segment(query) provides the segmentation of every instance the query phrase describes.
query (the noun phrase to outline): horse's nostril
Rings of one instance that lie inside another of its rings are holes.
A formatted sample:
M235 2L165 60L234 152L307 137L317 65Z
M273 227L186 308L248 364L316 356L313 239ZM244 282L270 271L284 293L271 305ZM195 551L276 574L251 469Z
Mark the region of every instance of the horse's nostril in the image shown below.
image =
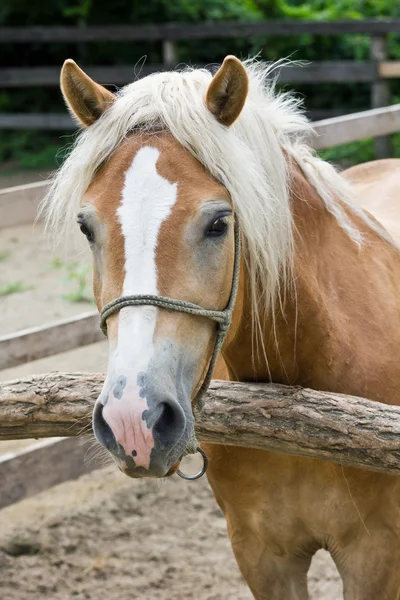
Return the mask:
M96 439L111 452L117 453L118 449L118 445L116 441L115 437L110 427L104 418L103 413L104 405L98 402L95 406L93 414L93 429Z
M164 446L172 445L179 439L185 430L186 420L184 413L179 403L174 400L167 400L162 402L160 408L159 406L160 413L153 427L153 432L157 440Z

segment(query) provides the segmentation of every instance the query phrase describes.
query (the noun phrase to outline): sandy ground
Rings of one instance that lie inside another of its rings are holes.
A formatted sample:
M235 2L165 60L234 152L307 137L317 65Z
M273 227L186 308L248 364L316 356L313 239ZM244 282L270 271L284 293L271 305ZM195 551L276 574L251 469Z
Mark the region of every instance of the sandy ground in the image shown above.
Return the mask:
M240 575L231 552L224 519L215 502L205 480L190 484L174 478L166 482L148 480L132 481L108 467L74 482L70 482L0 512L0 563L2 600L24 600L28 598L47 598L54 600L107 598L111 600L250 600L252 596ZM324 555L317 556L310 578L311 599L316 600L339 600L338 584L334 570Z
M167 481L131 480L122 475L111 465L75 481L66 483L0 511L0 600L18 600L46 598L53 600L86 599L129 600L139 598L145 600L248 600L253 598L240 575L231 551L223 517L213 498L206 479L190 483L174 477ZM76 303L65 300L64 295L74 289L74 282L66 278L66 267L52 268L53 256L40 226L0 230L0 256L6 255L0 262L0 286L20 280L29 288L0 298L0 335L94 309L90 303ZM0 372L0 380L54 370L104 371L106 364L106 344L99 343ZM341 583L331 558L321 550L314 558L309 575L310 600L342 600ZM2 442L0 446L0 454L19 448L21 442Z
M71 246L69 252L64 248L53 250L49 240L44 234L43 225L38 222L35 226L28 225L4 229L0 229L0 308L1 312L0 335L30 327L42 325L94 309L90 284L90 257L88 249L80 250ZM75 299L78 292L78 283L76 277L82 272L87 281L85 293L90 301L72 301L66 297L71 294ZM6 293L12 288L17 290L12 293Z

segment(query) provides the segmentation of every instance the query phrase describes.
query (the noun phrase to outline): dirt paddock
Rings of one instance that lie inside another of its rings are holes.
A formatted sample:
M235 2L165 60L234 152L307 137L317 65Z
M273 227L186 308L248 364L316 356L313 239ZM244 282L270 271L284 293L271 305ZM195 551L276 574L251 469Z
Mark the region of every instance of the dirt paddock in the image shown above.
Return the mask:
M196 482L186 482L175 476L167 481L143 480L130 480L109 465L79 479L59 486L0 511L0 600L50 599L55 600L80 599L141 600L250 600L252 596L242 579L233 557L226 531L225 521L213 498L205 478ZM40 226L0 230L0 286L18 283L15 292L0 296L2 334L94 309L90 303L74 303L64 297L75 284L68 263L77 257L62 259L50 255L49 245ZM0 372L1 380L28 374L60 370L104 371L106 363L106 347L104 342ZM314 558L309 575L310 600L342 600L342 594L339 576L328 554L320 550ZM0 455L22 444L2 442L0 446Z
M47 598L52 600L87 599L129 600L133 599L154 600L248 600L252 597L240 575L232 554L226 532L225 521L212 496L206 480L190 483L174 478L165 482L149 480L132 481L116 472L113 467L108 467L0 511L0 548L1 600L24 600L28 598ZM317 553L309 578L312 600L340 600L340 587L335 570L325 553Z

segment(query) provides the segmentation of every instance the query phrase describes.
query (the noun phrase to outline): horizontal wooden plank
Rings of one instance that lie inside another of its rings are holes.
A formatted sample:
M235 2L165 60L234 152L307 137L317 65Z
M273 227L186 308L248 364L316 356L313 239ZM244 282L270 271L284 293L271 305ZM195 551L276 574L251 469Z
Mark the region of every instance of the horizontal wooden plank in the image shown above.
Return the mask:
M391 106L375 109L320 121L313 123L314 129L317 135L312 141L312 145L317 150L344 144L364 139L390 134L400 131L400 104Z
M200 39L256 36L292 36L306 33L316 35L332 35L357 33L366 34L385 34L391 32L400 33L400 19L374 19L370 20L312 21L280 21L238 22L234 21L222 22L206 22L197 24L189 23L168 23L160 25L144 25L138 26L120 25L80 27L56 26L0 27L0 43L27 43L36 42L45 43L52 42L69 43L103 41L157 41L167 39L175 40L200 38Z
M26 498L34 495L63 482L75 479L84 474L88 473L101 466L98 462L85 460L88 450L88 442L78 438L69 438L60 440L48 440L40 442L11 457L0 458L0 509Z
M8 335L0 337L0 370L35 360L103 340L104 336L100 330L98 313L94 311L89 313L85 313L73 318L63 320L56 323L24 330Z
M364 139L388 134L400 131L400 105L396 105L326 119L314 122L314 127L318 136L312 142L315 149L321 149ZM70 129L76 129L76 125L68 115L34 114L0 114L0 129L7 122L7 128L17 128ZM314 114L321 114L320 110ZM313 112L309 114L313 118Z
M309 64L284 66L279 69L279 79L281 83L298 83L317 84L325 82L341 83L346 82L370 82L376 78L376 66L373 62L350 61L321 61ZM60 77L60 67L33 67L29 68L0 68L0 88L47 86L58 86ZM161 71L171 68L165 65L155 64L146 64L142 66L86 66L82 67L93 79L104 85L124 85L153 72ZM206 65L197 65L203 67Z
M385 61L378 64L378 69L379 77L384 78L400 78L400 61Z
M62 131L76 130L78 126L68 114L44 113L0 113L0 129L13 130L36 129ZM317 109L306 112L310 119L315 120L336 116L345 113L344 109Z
M48 66L41 67L5 68L0 68L0 88L47 86L59 86L60 78L61 65L56 67ZM81 66L85 71L88 74L99 83L112 86L130 83L141 77L148 75L150 73L171 69L171 66L148 63L144 65L139 64L110 66Z
M39 204L46 192L49 181L43 181L2 189L0 189L0 228L12 227L26 224L33 223L36 217Z
M329 119L334 117L338 117L347 114L345 109L314 109L306 112L307 117L313 122L325 119Z
M281 83L314 84L327 83L360 82L372 82L376 77L376 66L373 62L363 61L343 61L316 61L309 64L300 65L290 65L282 67L279 71L279 81Z
M50 130L62 132L71 130L75 130L79 127L74 120L67 114L47 113L0 113L0 130L20 130L29 129Z

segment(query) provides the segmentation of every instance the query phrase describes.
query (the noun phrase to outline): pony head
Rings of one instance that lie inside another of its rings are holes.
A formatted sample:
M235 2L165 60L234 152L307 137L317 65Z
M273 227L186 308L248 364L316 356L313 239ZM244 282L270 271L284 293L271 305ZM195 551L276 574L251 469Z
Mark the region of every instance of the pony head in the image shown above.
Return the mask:
M206 309L221 310L227 306L231 292L234 258L234 210L229 192L164 127L153 126L151 130L135 129L130 131L96 172L82 198L76 219L92 250L94 269L94 294L98 308L123 295L145 295L162 296L194 303ZM212 355L216 336L216 323L204 317L174 312L152 306L127 306L107 318L109 349L108 372L102 392L94 407L93 428L97 440L111 452L124 472L132 476L164 476L174 473L193 434L192 402L202 383ZM204 118L213 119L218 127L229 128L240 114L246 99L248 80L243 64L234 57L227 57L208 87L203 99ZM72 61L67 61L62 70L61 87L68 106L77 120L90 129L125 98L119 99L93 81ZM160 87L159 94L168 93L168 88Z
M234 260L234 218L241 225L243 270L233 321L223 349L224 356L232 343L241 345L239 329L256 331L263 314L274 315L279 289L286 289L293 267L294 241L290 195L292 162L297 163L341 225L356 238L358 234L335 198L346 198L345 183L330 166L315 156L306 142L311 126L291 94L276 94L272 74L276 66L228 56L214 76L203 68L153 74L124 87L115 95L91 80L73 61L67 61L62 69L61 85L68 108L83 127L68 157L54 179L44 204L48 224L58 235L76 221L92 248L94 267L94 292L99 311L109 302L126 295L164 296L197 304L206 309L223 310L230 298ZM208 370L216 338L216 323L206 318L149 306L128 306L108 317L109 361L105 386L95 405L93 423L96 438L114 455L122 470L133 476L164 476L175 471L193 432L192 404Z

